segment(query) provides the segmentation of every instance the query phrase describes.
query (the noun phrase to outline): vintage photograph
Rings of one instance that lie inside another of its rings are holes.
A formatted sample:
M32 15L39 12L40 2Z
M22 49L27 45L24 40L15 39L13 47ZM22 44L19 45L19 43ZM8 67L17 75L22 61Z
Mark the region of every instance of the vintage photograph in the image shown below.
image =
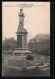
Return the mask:
M29 76L34 77L32 76L37 77L50 77L50 2L9 2L3 1L2 4L2 76L5 77L17 77L22 76L31 77Z

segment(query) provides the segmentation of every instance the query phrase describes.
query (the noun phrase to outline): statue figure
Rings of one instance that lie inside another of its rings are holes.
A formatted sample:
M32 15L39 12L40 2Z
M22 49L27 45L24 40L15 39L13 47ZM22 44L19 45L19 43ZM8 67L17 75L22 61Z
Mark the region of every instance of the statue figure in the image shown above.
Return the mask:
M19 16L19 31L23 30L24 22L24 16L23 9L20 9Z
M19 16L19 23L22 23L23 25L24 20L24 16L23 9L20 9Z

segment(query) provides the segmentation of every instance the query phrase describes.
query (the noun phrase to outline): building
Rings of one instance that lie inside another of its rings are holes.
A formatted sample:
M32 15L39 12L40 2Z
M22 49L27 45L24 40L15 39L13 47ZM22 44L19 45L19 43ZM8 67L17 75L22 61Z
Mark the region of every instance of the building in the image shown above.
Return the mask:
M47 52L47 53L51 53L49 52L50 50L50 35L46 34L38 34L38 35L34 37L34 38L30 40L28 46L30 51L34 52L43 53L43 54Z

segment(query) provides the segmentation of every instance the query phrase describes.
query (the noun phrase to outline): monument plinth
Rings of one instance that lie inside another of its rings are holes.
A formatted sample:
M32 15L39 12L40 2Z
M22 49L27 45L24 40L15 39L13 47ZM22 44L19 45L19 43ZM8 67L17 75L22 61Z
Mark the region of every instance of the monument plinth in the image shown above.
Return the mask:
M20 9L19 16L19 24L17 32L16 31L17 37L17 49L16 47L14 52L13 52L15 56L15 54L20 55L18 54L22 55L26 55L30 53L32 53L28 50L27 41L27 36L28 32L27 32L25 28L24 30L24 16L23 9Z

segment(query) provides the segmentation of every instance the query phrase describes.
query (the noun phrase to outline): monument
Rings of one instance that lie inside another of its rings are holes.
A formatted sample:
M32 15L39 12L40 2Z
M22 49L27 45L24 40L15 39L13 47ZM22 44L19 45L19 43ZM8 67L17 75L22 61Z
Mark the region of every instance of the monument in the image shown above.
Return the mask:
M9 68L13 69L22 70L22 68L29 66L27 67L32 66L35 65L33 63L31 64L27 59L31 58L30 57L30 54L33 54L28 50L27 41L27 34L28 34L26 30L25 28L24 30L24 16L23 9L20 9L19 18L19 24L17 32L16 31L17 37L17 48L15 48L15 49L12 53L12 55L8 56L5 58L5 63L6 61L5 67L9 69Z
M24 16L23 9L20 9L19 16L19 24L17 32L16 31L17 37L17 48L14 49L16 50L12 53L15 55L15 54L20 55L27 55L31 53L28 49L27 42L27 36L28 32L27 32L25 28L24 30Z

